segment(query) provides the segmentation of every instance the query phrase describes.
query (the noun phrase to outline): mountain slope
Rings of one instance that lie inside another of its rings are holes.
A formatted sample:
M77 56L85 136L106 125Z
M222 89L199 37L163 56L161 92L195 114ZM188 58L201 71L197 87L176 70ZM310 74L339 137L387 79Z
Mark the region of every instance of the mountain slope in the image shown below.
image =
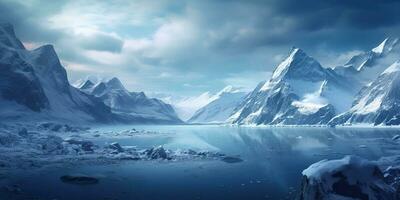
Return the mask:
M171 105L167 104L160 100L153 98L149 98L142 92L129 92L122 84L119 79L115 78L111 78L113 79L101 81L97 83L94 83L90 80L83 81L79 86L82 91L95 96L102 100L105 104L111 108L112 112L121 116L122 120L132 123L181 123L183 122L179 119Z
M70 86L65 69L62 66L54 49L51 45L46 45L31 51L26 50L22 43L18 39L15 35L13 28L10 24L0 24L0 73L1 77L0 84L0 117L5 120L27 119L32 120L58 120L95 122L107 122L112 121L112 114L109 108L96 98L81 92L75 88Z
M400 51L400 42L399 38L392 38L388 37L377 46L369 51L362 53L352 57L344 66L339 66L334 68L335 72L359 82L363 85L365 85L376 79L386 68L388 66L394 62L399 59Z
M293 48L285 60L278 65L269 81L260 83L245 99L235 110L233 115L229 118L229 122L237 124L283 124L287 125L302 124L325 124L337 113L342 112L351 107L351 96L356 92L354 88L350 86L345 78L336 74L333 70L324 68L314 59L308 56L305 52L297 48Z
M214 100L209 103L195 112L195 113L187 122L194 123L220 123L226 121L232 113L234 109L243 99L246 94L245 92L240 92L240 90L236 89L231 86L227 86L213 97Z
M345 124L361 124L388 125L400 125L400 63L398 60L380 74L377 79L360 91L355 100L352 107L349 111L339 115L329 122L330 125Z

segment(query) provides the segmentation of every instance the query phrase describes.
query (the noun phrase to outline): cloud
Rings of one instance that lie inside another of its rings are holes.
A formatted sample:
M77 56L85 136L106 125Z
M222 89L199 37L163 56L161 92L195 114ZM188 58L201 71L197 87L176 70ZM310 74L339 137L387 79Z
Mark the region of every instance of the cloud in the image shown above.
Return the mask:
M119 37L112 35L100 32L99 32L86 36L78 37L80 38L76 41L82 46L82 48L89 50L103 51L114 52L119 52L122 50L123 42Z
M56 30L48 27L42 22L45 22L47 17L53 13L58 11L65 1L53 1L43 5L38 10L34 9L28 4L21 4L25 1L17 1L5 0L0 2L0 22L5 23L11 23L15 28L16 32L20 38L26 42L54 42L63 36L62 31Z
M0 2L0 20L14 24L17 34L30 49L40 44L51 43L55 45L57 53L66 65L71 81L92 74L119 76L131 90L160 91L168 91L172 93L198 94L205 90L215 91L229 84L250 89L260 81L267 79L271 70L285 57L292 46L300 47L327 67L343 64L351 55L375 46L386 37L391 35L400 36L400 2L393 0L374 1L370 0L351 0L345 1L327 0L323 1L305 0L300 3L296 3L290 0L266 0L244 1L239 0L219 1L206 0L202 1L175 1L161 0L155 1L139 0L131 1L123 0L107 1L81 0L71 1L5 0Z
M231 85L237 87L239 87L243 89L243 91L248 91L246 92L253 90L256 85L262 81L267 80L270 78L272 73L268 71L261 72L255 71L246 71L242 72L233 74L229 74L226 78L223 79L223 83L226 85Z

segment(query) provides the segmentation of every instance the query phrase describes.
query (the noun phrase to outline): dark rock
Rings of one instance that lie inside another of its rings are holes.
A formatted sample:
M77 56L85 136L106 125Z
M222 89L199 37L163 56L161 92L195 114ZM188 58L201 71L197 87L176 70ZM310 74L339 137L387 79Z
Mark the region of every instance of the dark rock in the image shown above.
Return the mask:
M399 199L400 199L400 166L398 166L394 167L390 166L383 172L384 174L384 178L385 182L393 187L396 191L396 198Z
M230 163L234 163L243 162L243 161L242 159L237 157L226 156L221 159L223 162Z
M84 185L96 184L100 181L97 178L93 177L91 177L83 175L76 175L78 176L70 175L64 175L66 176L61 176L60 179L62 182L71 184Z
M26 128L22 128L18 131L18 135L22 137L24 137L28 136L28 132Z
M18 141L18 137L14 134L12 134L8 132L0 132L0 145L9 146L10 146L17 143Z
M124 150L120 145L118 142L114 142L112 143L107 147L114 150L119 153L124 152Z
M79 140L71 138L67 138L69 139L66 139L63 141L69 143L67 144L80 145L83 151L91 152L95 151L93 150L94 146L93 142L84 140Z
M336 160L323 160L312 165L303 171L303 179L299 195L299 200L319 200L342 199L378 200L392 200L397 199L395 189L385 181L383 174L376 163L368 161L358 157L352 156L347 156L342 159Z
M55 152L59 150L63 150L63 147L62 142L63 142L62 138L61 138L57 136L49 135L43 138L40 138L38 142L41 144L42 150L43 150L50 153L51 152Z
M190 155L196 155L197 153L197 152L191 149L188 150L183 152Z
M217 152L201 151L203 152L198 152L197 154L198 156L209 157L221 157L225 156L225 154Z
M157 146L159 147L150 148L152 149L147 150L146 155L151 159L168 159L168 156L165 150L162 146Z

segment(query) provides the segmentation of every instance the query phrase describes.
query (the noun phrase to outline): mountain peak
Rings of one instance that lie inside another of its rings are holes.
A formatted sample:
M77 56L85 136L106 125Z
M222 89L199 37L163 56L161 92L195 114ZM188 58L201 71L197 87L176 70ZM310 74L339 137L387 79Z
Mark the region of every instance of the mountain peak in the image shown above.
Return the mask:
M388 37L376 47L372 49L372 52L379 54L386 53L386 52L390 52L393 48L393 47L399 43L399 38L389 37Z
M85 90L88 89L92 88L95 84L90 80L87 80L85 81L79 85L79 89Z
M13 25L12 25L8 23L0 23L0 44L2 44L8 47L14 48L17 49L25 49L24 45L22 43L16 36L14 30Z
M49 44L47 44L42 46L41 46L33 50L35 52L36 52L41 55L48 57L57 57L57 55L53 45Z
M66 72L62 72L60 71L65 71L64 67L62 67L62 66L53 45L48 44L39 47L31 51L32 56L32 60L35 64L37 69L44 73L48 73L50 71L55 71L60 72L66 76Z
M112 78L106 82L107 87L111 88L112 89L119 89L126 90L122 83L121 82L117 77L114 77Z
M319 75L323 69L321 65L314 59L306 54L304 51L299 48L297 48L293 47L290 52L288 56L280 63L274 71L272 76L272 80L277 80L285 76L289 76L294 78L298 78L304 76L310 76L311 73L318 72Z

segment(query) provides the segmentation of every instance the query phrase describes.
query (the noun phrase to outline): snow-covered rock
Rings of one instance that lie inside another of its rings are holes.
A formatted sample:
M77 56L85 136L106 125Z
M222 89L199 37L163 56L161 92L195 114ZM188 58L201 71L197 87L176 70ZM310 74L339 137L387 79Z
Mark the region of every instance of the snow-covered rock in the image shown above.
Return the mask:
M109 143L108 148L113 150L117 152L115 153L119 153L124 152L123 146L122 148L121 146L118 142L114 142L110 144Z
M108 80L103 80L96 83L88 79L84 81L78 86L81 91L94 96L102 100L105 104L111 108L112 112L118 115L121 120L132 123L181 123L183 122L179 119L171 105L167 104L160 100L155 98L149 98L142 92L131 92L126 89L118 78L115 77Z
M303 179L300 194L300 200L334 200L338 199L355 200L396 200L396 190L386 181L382 172L377 164L373 162L365 160L361 158L353 156L347 156L342 159L336 160L323 160L314 164L313 164L303 171Z
M287 125L300 124L325 124L337 113L343 112L350 108L355 89L345 78L337 74L331 69L324 68L314 59L298 48L293 48L287 58L278 65L269 81L262 82L249 94L245 98L239 106L235 108L233 113L228 120L230 123L241 124L283 124Z
M63 141L66 143L73 145L77 145L79 146L79 150L82 150L86 152L93 152L94 150L94 146L93 142L86 140L79 140L72 138L67 138Z
M157 146L159 147L155 147L150 149L146 151L146 155L151 159L167 159L168 157L166 150L161 146Z
M1 24L0 29L0 119L9 121L14 120L65 120L77 122L107 122L112 121L112 114L109 108L99 100L89 95L83 93L70 85L68 81L66 72L63 66L61 65L53 46L49 45L45 45L31 51L27 50L15 35L13 28L10 24Z
M335 117L329 124L333 125L342 124L362 124L385 125L400 125L400 61L397 61L380 74L377 79L360 91L355 100L351 109L350 110Z
M242 101L246 94L245 92L241 92L239 88L235 88L231 86L227 86L213 97L212 98L213 100L209 103L195 112L195 113L187 122L194 123L220 123L226 121L232 113L236 106Z

